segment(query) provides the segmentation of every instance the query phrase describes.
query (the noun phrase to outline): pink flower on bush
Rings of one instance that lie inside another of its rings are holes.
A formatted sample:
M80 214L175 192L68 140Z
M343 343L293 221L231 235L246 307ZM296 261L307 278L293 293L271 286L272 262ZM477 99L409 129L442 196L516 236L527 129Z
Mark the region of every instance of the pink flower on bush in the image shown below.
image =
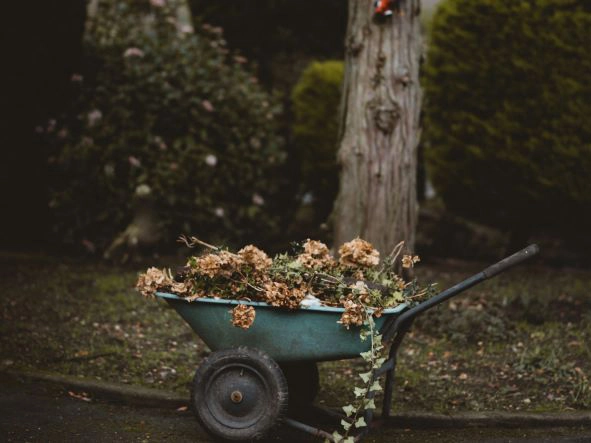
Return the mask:
M137 157L133 156L129 156L128 159L129 162L132 167L139 167L141 166L141 162Z
M217 162L217 158L215 155L211 154L210 154L205 157L205 163L209 166L213 167L216 166Z
M265 202L263 197L260 195L256 193L252 195L252 201L255 205L260 206L264 205Z
M55 119L50 119L48 122L47 127L46 129L48 133L50 133L54 131L57 123Z
M214 107L210 101L208 100L203 100L202 103L201 103L204 109L209 112L213 112L214 111Z
M134 57L140 57L140 58L144 56L144 52L140 49L135 47L130 47L123 54L125 58Z
M95 125L98 121L100 121L102 117L102 113L100 110L96 109L91 111L87 114L88 124L91 127Z
M180 32L188 34L193 33L193 27L190 25L185 24L180 27Z
M71 76L71 81L74 82L79 83L83 81L83 76L79 74L75 73Z
M166 0L150 0L150 4L154 7L156 7L160 8L165 6L166 4Z

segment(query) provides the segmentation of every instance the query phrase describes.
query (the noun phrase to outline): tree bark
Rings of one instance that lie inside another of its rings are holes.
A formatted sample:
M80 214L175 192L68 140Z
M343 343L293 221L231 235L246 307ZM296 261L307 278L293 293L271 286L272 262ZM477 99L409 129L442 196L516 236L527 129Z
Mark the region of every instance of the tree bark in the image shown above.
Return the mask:
M391 17L378 20L373 16L373 2L369 0L349 0L349 14L346 43L346 59L341 114L340 144L338 154L338 162L341 167L340 188L334 210L335 246L359 236L369 241L386 256L397 243L404 240L408 249L413 250L418 210L416 190L417 150L420 132L421 92L419 82L419 66L422 47L419 22L420 0L399 0L395 2L399 9Z

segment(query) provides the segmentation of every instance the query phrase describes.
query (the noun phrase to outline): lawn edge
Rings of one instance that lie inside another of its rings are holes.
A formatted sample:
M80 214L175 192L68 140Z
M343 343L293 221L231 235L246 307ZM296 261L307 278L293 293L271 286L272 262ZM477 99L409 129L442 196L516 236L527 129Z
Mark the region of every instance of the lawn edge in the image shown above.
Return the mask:
M452 414L443 414L427 412L404 412L398 413L381 422L385 427L424 429L462 428L470 428L491 427L496 428L575 427L591 427L591 411L543 412L545 413L525 412L486 411L488 412L460 412ZM144 407L165 408L176 408L189 405L189 397L162 390L93 379L69 376L40 371L20 370L1 370L0 374L24 381L30 380L46 382L79 392L83 391L95 398L112 402Z

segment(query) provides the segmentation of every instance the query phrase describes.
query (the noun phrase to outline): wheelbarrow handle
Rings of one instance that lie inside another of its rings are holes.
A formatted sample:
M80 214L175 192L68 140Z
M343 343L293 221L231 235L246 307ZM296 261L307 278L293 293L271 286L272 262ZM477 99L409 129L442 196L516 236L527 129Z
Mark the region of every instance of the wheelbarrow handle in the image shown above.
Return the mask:
M533 244L520 251L490 266L484 270L449 288L423 302L404 312L399 316L383 326L382 334L385 340L389 340L398 330L406 324L409 326L413 319L420 314L429 309L444 302L454 296L487 279L493 277L506 270L536 255L539 251L539 247Z
M532 244L518 252L515 253L508 257L503 259L495 264L491 265L483 271L482 271L486 278L491 278L511 267L516 265L526 260L535 255L539 252L539 248L536 244Z

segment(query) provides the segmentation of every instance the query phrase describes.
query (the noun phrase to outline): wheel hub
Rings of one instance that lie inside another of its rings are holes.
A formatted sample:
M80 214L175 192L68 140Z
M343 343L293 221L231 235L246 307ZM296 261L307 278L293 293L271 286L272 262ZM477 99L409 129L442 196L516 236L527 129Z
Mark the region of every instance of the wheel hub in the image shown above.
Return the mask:
M244 365L234 364L225 366L217 370L210 379L205 391L206 397L206 404L212 415L217 421L226 426L237 429L250 427L264 417L268 400L269 389L264 378L257 370Z

